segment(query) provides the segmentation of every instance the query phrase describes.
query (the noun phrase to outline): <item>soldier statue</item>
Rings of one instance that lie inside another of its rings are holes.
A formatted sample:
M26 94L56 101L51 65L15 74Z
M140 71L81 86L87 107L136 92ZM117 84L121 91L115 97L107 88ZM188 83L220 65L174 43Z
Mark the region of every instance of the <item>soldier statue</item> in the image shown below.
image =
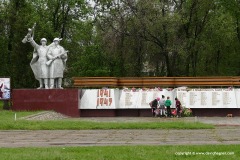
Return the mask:
M56 88L63 89L62 86L63 73L66 66L67 56L67 51L63 47L59 45L59 43L61 39L59 38L55 38L52 43L48 46L47 45L47 39L43 37L40 41L41 45L37 44L34 40L34 32L36 24L34 24L34 26L30 29L29 27L28 32L28 33L22 41L23 43L30 42L30 44L34 47L33 56L32 61L31 59L30 65L33 71L35 77L39 82L40 86L36 89L52 89Z

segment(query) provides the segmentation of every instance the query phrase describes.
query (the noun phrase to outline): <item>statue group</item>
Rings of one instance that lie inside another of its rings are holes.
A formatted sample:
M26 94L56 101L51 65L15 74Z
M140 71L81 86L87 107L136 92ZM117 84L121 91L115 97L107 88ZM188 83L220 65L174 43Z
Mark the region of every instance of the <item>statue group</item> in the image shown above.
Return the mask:
M47 45L47 39L43 37L40 41L41 44L37 44L34 39L34 32L35 24L32 29L28 29L28 33L25 37L22 42L24 43L28 42L34 47L33 56L32 61L31 59L30 65L33 71L35 78L39 81L40 87L39 85L38 89L52 89L56 88L59 89L63 89L62 86L63 73L66 66L67 56L68 58L67 51L59 44L61 40L60 38L54 38L52 43L49 45Z

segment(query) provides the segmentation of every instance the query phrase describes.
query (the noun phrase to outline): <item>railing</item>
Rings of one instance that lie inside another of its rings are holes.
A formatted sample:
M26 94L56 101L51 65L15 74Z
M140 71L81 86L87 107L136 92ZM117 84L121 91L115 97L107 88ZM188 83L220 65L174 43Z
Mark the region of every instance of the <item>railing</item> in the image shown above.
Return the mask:
M73 77L73 87L170 87L189 86L240 86L240 76L236 76L232 77L228 76L230 77Z

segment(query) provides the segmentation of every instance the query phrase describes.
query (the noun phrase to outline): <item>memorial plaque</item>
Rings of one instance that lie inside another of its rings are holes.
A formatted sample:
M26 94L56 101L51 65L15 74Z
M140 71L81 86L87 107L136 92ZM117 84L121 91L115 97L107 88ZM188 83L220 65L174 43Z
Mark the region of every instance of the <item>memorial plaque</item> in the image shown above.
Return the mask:
M212 93L212 105L214 108L220 105L222 101L221 98L222 98L221 93L222 92L215 91L213 92Z
M201 92L201 106L207 106L208 102L207 101L208 99L207 92Z
M125 95L125 106L131 106L133 104L132 101L132 96L131 92L127 92Z
M240 108L240 88L236 89L235 88L234 94L236 99L237 107Z
M223 105L227 105L231 104L231 97L229 96L229 92L224 92L222 93Z
M201 103L200 96L200 92L198 91L190 91L189 94L189 107L191 108L195 108L196 106L200 106L200 101Z
M222 100L223 106L221 107L226 108L237 108L237 98L234 89L230 88L226 89L223 89L222 92Z
M181 103L183 107L188 107L188 101L187 103L188 97L188 92L186 91L178 91L177 94L177 96Z
M141 104L147 104L148 103L147 100L147 92L144 92L143 90L142 95Z

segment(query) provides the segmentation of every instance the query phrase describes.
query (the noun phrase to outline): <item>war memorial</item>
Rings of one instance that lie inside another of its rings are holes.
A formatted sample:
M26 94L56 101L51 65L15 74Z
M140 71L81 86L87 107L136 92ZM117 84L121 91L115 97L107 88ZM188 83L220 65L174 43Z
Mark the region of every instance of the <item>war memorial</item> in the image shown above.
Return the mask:
M127 117L146 117L151 116L149 102L156 97L169 96L172 103L177 96L181 102L183 107L192 109L194 116L225 116L228 114L235 116L240 116L240 77L72 77L72 85L64 89L62 85L64 77L64 70L67 64L68 52L64 47L60 45L61 38L55 37L51 44L47 46L47 39L42 37L39 44L35 41L33 32L36 25L29 29L27 34L22 41L26 45L30 45L34 48L33 55L30 65L36 80L39 81L39 87L36 89L11 89L10 78L0 78L1 92L1 99L6 100L10 100L12 104L11 108L16 111L27 110L31 111L38 110L52 110L73 117L113 117L118 116ZM170 108L175 108L174 102Z
M137 117L142 116L146 117L151 116L149 102L156 97L161 97L161 95L169 96L173 102L175 97L178 97L184 107L189 108L193 111L193 116L217 116L224 117L228 114L238 117L240 114L240 89L235 86L239 86L239 77L205 77L201 79L200 77L188 77L184 78L178 77L167 78L159 77L135 78L93 77L76 77L72 79L74 83L72 88L58 89L42 89L14 90L13 99L14 102L13 109L20 110L54 110L69 116L76 117L113 117L117 116L128 117ZM188 83L195 82L194 87ZM204 85L203 87L196 84L196 83ZM174 103L170 108L175 108ZM89 87L93 87L90 90Z

